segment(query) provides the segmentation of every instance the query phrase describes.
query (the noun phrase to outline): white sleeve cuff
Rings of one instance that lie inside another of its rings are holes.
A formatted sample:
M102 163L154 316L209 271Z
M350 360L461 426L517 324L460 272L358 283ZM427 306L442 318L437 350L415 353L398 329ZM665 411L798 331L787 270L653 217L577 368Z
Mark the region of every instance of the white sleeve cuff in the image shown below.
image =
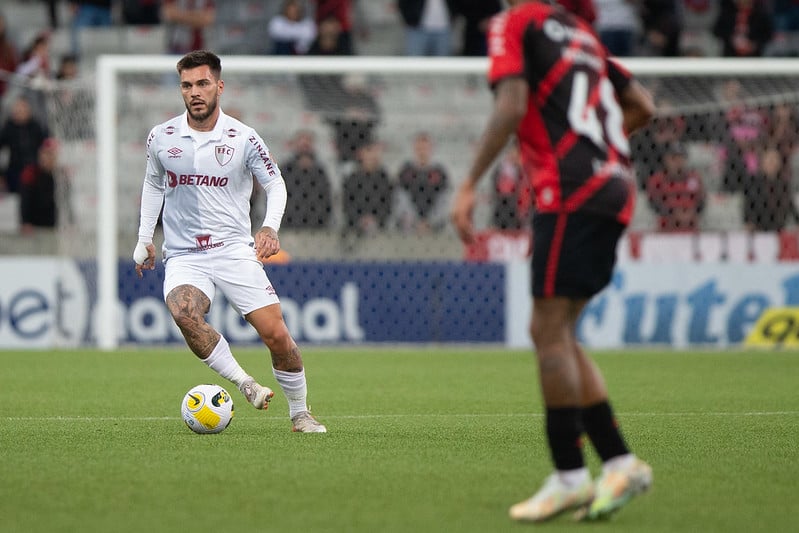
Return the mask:
M276 231L279 231L285 209L287 198L287 191L285 186L285 182L281 179L273 179L264 186L267 198L266 214L262 226L270 227Z

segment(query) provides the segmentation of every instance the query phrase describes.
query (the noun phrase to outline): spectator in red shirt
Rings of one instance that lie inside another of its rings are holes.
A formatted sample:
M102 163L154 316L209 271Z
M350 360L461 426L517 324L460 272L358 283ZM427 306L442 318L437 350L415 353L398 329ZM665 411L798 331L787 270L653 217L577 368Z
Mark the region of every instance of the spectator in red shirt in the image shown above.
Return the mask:
M10 39L8 35L8 29L5 15L0 13L0 98L5 94L7 86L7 77L16 71L18 64L18 52L16 47Z
M31 234L36 227L51 228L56 226L58 214L56 194L57 190L56 180L57 152L57 142L51 138L47 138L39 148L37 161L25 167L21 175L20 196L20 211L23 234Z
M338 19L331 15L319 22L317 29L317 35L306 55L315 56L324 56L353 55L352 47L348 36L342 36L341 24Z
M662 169L648 178L647 185L647 193L650 205L658 215L658 230L666 232L688 232L700 230L700 217L705 205L705 192L701 177L695 170L687 168L687 151L681 143L676 142L669 145L664 153Z
M344 55L355 55L355 50L353 36L354 18L354 4L353 0L314 0L315 10L315 19L318 27L325 19L332 16L339 22L341 31L340 36L340 45Z
M512 143L506 150L503 157L498 164L493 174L494 190L492 222L493 226L502 230L514 230L525 229L529 227L532 214L532 190L522 165L520 151L516 143Z
M720 41L723 47L722 54L726 57L755 57L762 56L765 46L773 36L774 28L772 17L765 0L721 0L719 12L713 28L713 33Z

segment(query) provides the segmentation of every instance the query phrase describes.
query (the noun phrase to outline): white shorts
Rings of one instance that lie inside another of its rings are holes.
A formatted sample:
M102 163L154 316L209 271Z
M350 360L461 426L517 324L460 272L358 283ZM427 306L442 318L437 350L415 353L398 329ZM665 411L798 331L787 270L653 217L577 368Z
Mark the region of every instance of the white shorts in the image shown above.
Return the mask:
M256 259L255 251L251 246L237 244L207 253L191 253L169 258L165 264L164 299L176 287L183 285L191 285L201 290L213 304L216 288L220 290L235 309L243 316L257 309L279 303L279 299L266 274L262 263Z

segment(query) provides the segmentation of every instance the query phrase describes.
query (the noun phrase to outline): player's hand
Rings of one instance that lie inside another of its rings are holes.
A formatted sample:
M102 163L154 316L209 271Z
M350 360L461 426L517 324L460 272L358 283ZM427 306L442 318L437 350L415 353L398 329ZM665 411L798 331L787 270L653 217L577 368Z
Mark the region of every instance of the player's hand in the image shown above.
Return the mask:
M455 197L451 214L451 220L461 240L466 244L472 243L474 239L473 214L475 203L475 191L473 186L465 182L459 189Z
M280 250L280 244L277 232L271 227L263 226L255 235L255 251L259 261L264 262L273 255L277 254Z
M155 266L155 246L151 243L149 244L137 243L136 247L133 254L133 258L136 264L135 267L136 272L139 278L143 278L143 270L154 270Z

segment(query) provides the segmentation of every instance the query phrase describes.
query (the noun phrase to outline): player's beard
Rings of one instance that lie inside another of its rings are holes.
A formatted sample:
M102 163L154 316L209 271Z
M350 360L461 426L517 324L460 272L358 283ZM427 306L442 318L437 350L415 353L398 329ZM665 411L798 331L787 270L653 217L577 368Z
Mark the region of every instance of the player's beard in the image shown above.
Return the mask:
M199 122L203 122L207 119L213 114L217 107L218 103L218 99L215 97L207 103L206 106L206 110L203 112L195 112L192 110L191 103L186 103L186 108L190 116L194 121Z

